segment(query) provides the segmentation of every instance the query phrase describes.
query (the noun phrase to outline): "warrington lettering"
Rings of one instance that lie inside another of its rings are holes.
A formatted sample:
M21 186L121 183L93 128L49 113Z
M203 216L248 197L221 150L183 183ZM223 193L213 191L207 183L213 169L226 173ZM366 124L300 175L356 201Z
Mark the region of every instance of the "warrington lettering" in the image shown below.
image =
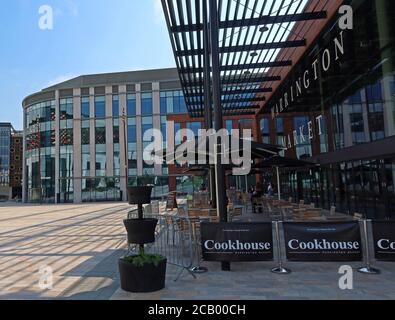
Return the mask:
M297 100L303 93L309 89L313 81L317 81L322 74L326 73L330 69L334 62L338 61L345 54L344 37L344 31L341 31L338 37L333 40L333 47L324 49L320 55L311 64L309 68L305 70L282 96L271 109L272 118L274 119L281 113L287 110L291 104Z

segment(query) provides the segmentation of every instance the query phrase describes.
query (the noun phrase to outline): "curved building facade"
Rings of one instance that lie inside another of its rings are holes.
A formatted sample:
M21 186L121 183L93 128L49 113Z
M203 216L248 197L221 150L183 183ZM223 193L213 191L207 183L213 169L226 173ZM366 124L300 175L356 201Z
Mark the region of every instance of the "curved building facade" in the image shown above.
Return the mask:
M26 98L23 103L24 113L24 170L23 197L25 202L57 203L125 200L127 175L129 184L138 184L140 179L156 185L155 191L156 195L163 194L169 191L168 170L159 166L145 166L142 157L142 151L146 143L142 138L144 131L153 128L161 129L166 132L167 114L183 114L187 112L180 86L176 69L154 70L82 76L43 90ZM128 165L124 163L128 152Z

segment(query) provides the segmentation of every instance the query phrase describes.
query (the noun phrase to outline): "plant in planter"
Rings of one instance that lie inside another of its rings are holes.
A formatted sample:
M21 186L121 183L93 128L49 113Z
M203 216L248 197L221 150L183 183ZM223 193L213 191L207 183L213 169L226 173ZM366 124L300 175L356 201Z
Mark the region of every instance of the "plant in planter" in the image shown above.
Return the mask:
M128 243L140 244L138 255L127 256L119 259L119 268L121 284L121 288L126 291L133 292L151 292L160 290L165 287L165 280L167 259L159 255L146 254L144 246L146 244L155 242L155 230L158 220L150 218L143 218L143 204L151 203L151 198L152 186L145 186L141 187L132 187L128 188L129 204L138 204L138 219L127 219L123 221L128 234Z

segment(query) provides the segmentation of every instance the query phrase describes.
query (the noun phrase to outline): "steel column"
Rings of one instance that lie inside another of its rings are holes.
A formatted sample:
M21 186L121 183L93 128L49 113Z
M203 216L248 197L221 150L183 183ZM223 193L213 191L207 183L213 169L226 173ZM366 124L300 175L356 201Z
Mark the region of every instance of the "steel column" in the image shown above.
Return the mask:
M214 119L214 128L217 132L223 128L223 122L221 100L221 87L220 72L219 49L219 24L217 4L217 0L210 0L210 30L212 69L212 87L213 97ZM217 209L221 222L227 222L227 215L226 190L225 183L225 172L221 162L221 138L218 137L217 146L217 162L215 166L216 170L217 205ZM230 262L222 262L222 271L230 271Z

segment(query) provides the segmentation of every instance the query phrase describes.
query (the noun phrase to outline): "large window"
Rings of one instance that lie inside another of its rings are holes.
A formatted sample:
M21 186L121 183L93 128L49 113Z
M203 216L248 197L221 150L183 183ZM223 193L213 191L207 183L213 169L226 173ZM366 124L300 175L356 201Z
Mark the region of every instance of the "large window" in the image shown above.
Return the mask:
M136 95L134 94L128 94L127 97L127 115L128 117L132 117L136 116Z
M128 143L136 143L137 141L137 136L136 123L136 119L134 118L129 118L128 121Z
M119 105L119 96L117 95L113 95L112 100L112 114L113 118L119 118L120 114Z
M269 120L268 118L264 118L262 119L261 120L260 125L262 140L263 143L270 144L270 131Z
M199 130L202 128L201 123L202 122L188 122L187 125L187 129L191 130L194 134L197 137L199 134Z
M88 97L82 97L81 100L81 118L84 119L90 118L90 98Z
M141 114L144 115L152 115L153 113L153 108L152 93L142 93L141 98Z
M160 106L161 114L182 113L186 113L188 112L186 106L185 100L182 91L162 91L160 94Z
M298 138L298 143L296 147L296 151L298 159L304 158L312 156L312 149L308 131L308 122L310 121L308 117L297 117L295 118L294 119L294 126L295 130L300 133L300 128L304 128L303 134L300 134Z
M96 96L95 99L95 117L98 118L105 118L106 116L106 111L105 96Z

